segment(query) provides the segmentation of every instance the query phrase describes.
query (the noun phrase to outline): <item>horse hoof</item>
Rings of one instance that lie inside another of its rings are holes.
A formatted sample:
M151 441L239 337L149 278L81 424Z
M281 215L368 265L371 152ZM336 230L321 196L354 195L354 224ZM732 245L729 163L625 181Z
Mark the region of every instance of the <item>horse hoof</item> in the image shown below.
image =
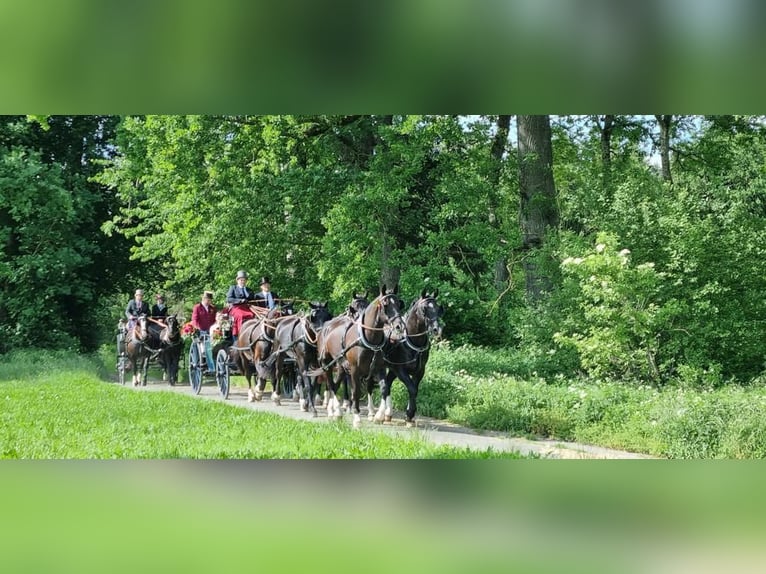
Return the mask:
M384 418L384 422L389 422L389 424L392 420L392 416L390 415L385 415Z
M163 382L167 382L168 378L167 373L163 373L163 377L162 378Z
M411 428L415 427L415 422L411 420L407 420L405 424L407 428Z

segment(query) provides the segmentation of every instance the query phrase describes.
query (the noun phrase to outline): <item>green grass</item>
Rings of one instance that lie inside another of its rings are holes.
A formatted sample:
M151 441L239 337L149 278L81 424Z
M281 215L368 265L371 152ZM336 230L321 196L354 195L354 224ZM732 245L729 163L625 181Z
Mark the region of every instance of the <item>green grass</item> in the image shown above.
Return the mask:
M58 353L26 351L4 356L0 371L0 458L53 459L389 459L514 457L511 453L469 452L464 449L437 447L418 437L406 440L376 432L352 430L346 422L319 424L288 419L275 414L255 412L218 403L170 393L141 392L104 381L105 372L97 359Z

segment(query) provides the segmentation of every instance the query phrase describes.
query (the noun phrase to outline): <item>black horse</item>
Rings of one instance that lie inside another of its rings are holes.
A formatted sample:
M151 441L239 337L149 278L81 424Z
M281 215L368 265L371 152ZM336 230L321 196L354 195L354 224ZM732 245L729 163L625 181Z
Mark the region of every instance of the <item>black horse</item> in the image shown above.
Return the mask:
M406 425L413 425L416 411L416 400L420 383L424 375L429 356L430 342L431 337L437 338L441 337L442 327L440 320L444 313L443 307L436 302L438 290L429 295L424 289L418 299L414 301L404 318L405 328L404 333L399 336L394 335L384 349L385 364L388 370L385 379L385 383L381 388L381 400L379 408L374 417L375 422L390 422L392 417L392 403L390 393L392 383L397 377L405 384L409 396L406 411ZM368 386L368 413L372 419L372 389Z
M279 321L275 329L274 340L275 347L266 363L267 368L275 366L274 381L281 381L285 370L285 358L295 359L299 382L298 388L301 410L306 411L310 409L315 417L317 413L314 402L315 378L306 374L309 369L316 370L318 366L317 355L317 340L319 332L325 323L333 318L326 303L311 302L308 316L302 314L290 316ZM275 392L279 393L278 383L275 384Z
M178 371L180 359L182 351L182 341L180 325L176 315L170 315L164 318L164 326L155 324L148 325L151 336L151 341L149 345L157 355L157 361L163 371L163 380L167 379L171 386L175 386L178 380Z
M261 401L267 380L276 381L273 366L269 367L265 363L273 350L274 336L277 324L281 319L294 314L293 302L289 301L265 313L265 309L255 307L251 308L262 316L245 321L242 325L234 344L230 349L230 354L236 367L241 374L245 376L248 383L248 402ZM281 400L277 392L277 386L275 382L272 397L275 403L280 404ZM254 374L257 380L256 384L252 383Z
M132 366L133 373L133 377L132 381L134 386L146 386L146 380L149 360L152 353L151 347L149 346L150 336L147 325L148 321L146 315L140 315L136 320L135 325L128 332L125 339L125 353Z
M327 406L328 416L341 417L341 411L336 394L338 386L333 377L333 369L340 368L350 382L354 427L358 427L361 421L360 417L359 402L362 382L372 379L379 382L381 389L385 381L385 366L381 352L389 336L388 329L401 332L405 329L400 313L402 305L397 293L397 288L387 292L384 284L378 297L370 303L356 320L346 317L340 317L336 320L329 321L319 334L317 343L318 349L318 358L321 368L308 374L313 377L325 371L330 395Z

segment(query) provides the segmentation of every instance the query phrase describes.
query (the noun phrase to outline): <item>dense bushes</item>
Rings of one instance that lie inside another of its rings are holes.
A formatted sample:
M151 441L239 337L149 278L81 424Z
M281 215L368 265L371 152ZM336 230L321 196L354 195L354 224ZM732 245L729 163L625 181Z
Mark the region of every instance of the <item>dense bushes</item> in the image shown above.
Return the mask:
M758 458L766 456L766 390L761 384L749 387L731 386L710 390L683 387L683 381L671 380L662 390L653 386L610 381L566 379L560 376L548 382L539 377L518 377L520 354L515 351L497 351L477 347L442 344L434 349L418 398L418 413L423 416L446 417L451 421L479 429L505 431L515 435L531 435L600 445L673 458ZM406 403L406 393L401 382L394 382L393 394L396 408L403 408Z

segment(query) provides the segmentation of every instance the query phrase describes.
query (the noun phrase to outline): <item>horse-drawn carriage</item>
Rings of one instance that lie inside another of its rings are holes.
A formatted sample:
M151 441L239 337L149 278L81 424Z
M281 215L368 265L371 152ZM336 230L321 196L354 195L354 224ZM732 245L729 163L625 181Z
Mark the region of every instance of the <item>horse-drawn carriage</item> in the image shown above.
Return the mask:
M214 379L223 399L228 399L231 375L242 375L247 377L249 382L251 372L255 370L255 365L249 353L258 341L257 337L253 342L246 345L241 344L232 334L233 320L227 312L218 313L217 320L208 333L192 330L187 362L189 382L194 393L199 394L205 379ZM243 325L250 329L259 325L263 327L261 337L268 339L268 330L266 326L271 320L294 313L292 303L285 303L272 312L250 305L255 317ZM287 367L283 374L281 387L285 396L293 396L296 388L297 370L294 359L288 359L286 363Z

